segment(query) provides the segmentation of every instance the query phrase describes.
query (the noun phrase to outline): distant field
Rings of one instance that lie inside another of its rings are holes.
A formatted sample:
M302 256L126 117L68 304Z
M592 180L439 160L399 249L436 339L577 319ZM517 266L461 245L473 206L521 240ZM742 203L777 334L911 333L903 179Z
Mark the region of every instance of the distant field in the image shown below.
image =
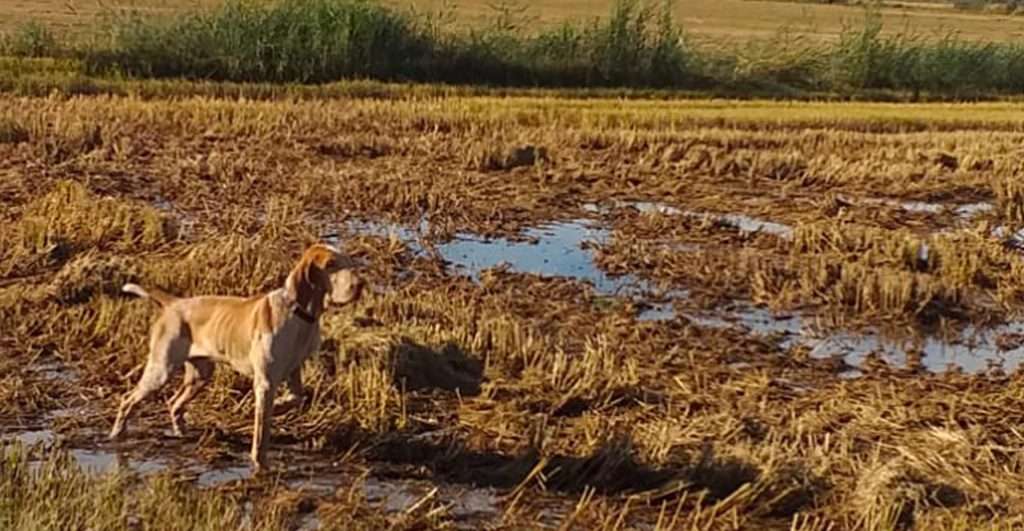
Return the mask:
M837 34L845 23L857 20L861 13L858 7L789 2L768 2L744 0L693 0L677 3L675 10L677 20L692 34L711 37L752 36L768 37L787 25L802 32L826 37ZM79 30L85 27L107 8L132 7L158 13L170 13L176 10L213 3L209 0L147 0L107 2L72 0L0 0L0 29L7 29L25 21L35 19L65 30ZM942 32L953 28L967 38L997 40L1020 39L1024 34L1024 17L959 12L934 3L915 5L904 3L883 10L892 30L901 29L907 24L923 33ZM534 2L519 2L530 6L525 15L540 24L554 24L564 20L600 16L608 13L613 0L542 0ZM489 0L461 0L455 8L457 22L473 25L484 24L496 18L497 12L492 6L502 3ZM438 10L446 3L441 0L414 1L391 1L387 3L397 6L415 5L417 10Z
M784 25L822 36L830 36L838 33L845 22L856 20L861 15L861 8L850 6L815 4L810 3L739 0L691 0L676 2L675 12L677 20L689 31L699 35L719 37L740 36L771 36ZM938 31L955 28L969 38L1005 39L1018 38L1024 35L1024 20L1019 18L936 9L934 3L921 6L885 8L883 12L895 28L906 22L922 32ZM612 0L542 0L528 3L531 7L529 12L538 17L542 23L605 14L612 4ZM466 20L481 21L493 16L494 11L490 6L497 3L489 0L464 0L459 3L459 15ZM432 0L428 2L415 2L420 6L443 6L442 0Z

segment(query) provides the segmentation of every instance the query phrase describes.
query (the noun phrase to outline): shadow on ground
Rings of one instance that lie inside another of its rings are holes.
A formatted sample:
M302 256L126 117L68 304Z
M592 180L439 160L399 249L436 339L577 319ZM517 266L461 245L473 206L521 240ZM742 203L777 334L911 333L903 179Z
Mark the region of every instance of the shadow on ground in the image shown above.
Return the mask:
M391 352L391 357L394 368L394 382L397 387L409 391L424 391L434 389L457 392L462 396L475 396L480 394L483 381L484 364L481 360L465 352L457 344L449 343L435 350L404 338Z

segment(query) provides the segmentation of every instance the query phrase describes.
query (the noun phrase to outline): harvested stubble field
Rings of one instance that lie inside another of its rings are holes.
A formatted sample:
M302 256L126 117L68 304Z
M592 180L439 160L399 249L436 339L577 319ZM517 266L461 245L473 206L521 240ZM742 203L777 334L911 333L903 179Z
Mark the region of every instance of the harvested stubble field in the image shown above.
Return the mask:
M1024 404L1014 321L1024 306L1024 265L1013 232L1024 224L1024 121L1011 104L921 105L632 101L538 97L421 97L396 90L392 97L273 101L92 96L0 98L0 413L4 445L0 468L0 528L52 528L76 521L88 529L360 528L647 529L1014 529L1024 527ZM248 294L278 286L304 242L335 238L364 263L374 291L356 307L324 318L325 345L303 372L312 396L304 410L285 412L276 420L270 477L250 478L245 459L253 410L248 382L224 370L190 409L185 439L169 438L166 409L159 399L145 404L121 443L104 441L119 395L133 383L144 357L152 304L119 294L123 282L135 281L184 294Z

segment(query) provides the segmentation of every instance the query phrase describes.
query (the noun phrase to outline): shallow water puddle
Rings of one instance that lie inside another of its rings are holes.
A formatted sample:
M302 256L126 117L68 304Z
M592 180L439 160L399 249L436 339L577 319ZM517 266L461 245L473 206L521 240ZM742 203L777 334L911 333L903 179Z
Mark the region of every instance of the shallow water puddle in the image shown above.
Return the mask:
M665 302L645 302L645 306L636 318L641 321L651 321L670 320L675 318L677 313L672 302L669 301Z
M653 213L715 219L735 227L741 232L748 233L765 233L783 237L790 237L794 231L791 226L738 213L718 214L713 213L682 210L675 207L655 202L637 201L617 202L618 206L632 207L643 213Z
M905 211L915 213L927 213L938 214L943 212L947 207L940 203L932 203L921 201L902 201L881 200L877 201L868 201L874 203L884 204L892 206L897 206Z
M801 345L811 349L811 355L820 358L829 358L840 354L851 368L847 373L860 374L855 368L861 365L870 353L876 353L891 363L905 365L908 351L919 351L923 356L921 362L926 369L939 372L954 366L971 373L985 372L994 364L1006 370L1014 370L1021 364L1024 352L1002 352L996 344L996 338L1004 334L1012 334L1024 331L1024 324L1015 324L998 327L982 332L971 328L952 341L931 336L901 341L886 339L877 332L828 334L824 336L815 336L804 323L804 319L796 315L778 316L767 310L747 304L737 304L729 311L712 315L689 314L685 316L698 325L718 328L738 326L762 335L780 335L784 337L782 347ZM621 202L621 206L630 206L640 211L672 215L699 215L710 216L735 226L743 232L764 232L786 238L792 235L792 226L736 214L717 215L694 213L656 202ZM994 209L991 203L975 203L956 205L920 202L903 202L880 199L869 202L892 204L909 211L938 213L950 209L959 217L967 219ZM999 228L993 234L998 237L1003 237L1012 244L1024 247L1024 230L1010 235L1005 228ZM919 251L921 260L928 260L929 246L923 245Z
M596 265L591 244L603 244L611 238L611 231L588 219L576 219L568 221L551 222L522 231L523 241L504 238L484 238L476 234L460 232L450 241L432 246L438 255L459 272L479 281L481 272L492 268L505 267L512 271L535 274L543 276L569 278L591 284L599 295L623 296L645 304L638 317L642 320L662 320L675 318L675 310L670 302L646 301L647 295L658 291L647 282L632 275L610 276ZM792 234L792 227L739 214L719 215L682 211L670 206L648 202L620 203L635 207L642 211L716 218L735 226L743 232L763 232L785 236ZM354 232L384 237L393 237L405 242L417 253L426 253L421 241L429 231L429 222L423 219L416 228L396 224L361 221L349 223L347 228ZM683 244L672 247L675 251L684 252L694 250L696 246ZM584 206L584 210L594 213L604 211L602 207L590 204ZM686 296L680 292L672 292L673 297Z
M83 408L78 406L58 408L36 418L27 424L21 424L17 426L5 425L0 425L0 445L15 441L27 446L45 446L52 445L58 441L58 433L52 428L55 421L78 415L83 412ZM56 361L50 360L31 366L26 372L40 376L48 380L78 380L78 375L76 370ZM81 455L80 463L87 464L95 464L98 456L94 456L91 452L87 451ZM73 457L80 457L72 452Z
M602 243L609 238L609 231L595 226L587 220L548 223L538 227L524 230L524 242L501 238L487 239L471 233L460 232L451 241L438 244L433 247L441 257L460 271L477 280L483 271L495 267L506 266L515 271L550 276L569 277L592 283L599 293L614 294L624 289L640 284L639 280L629 276L612 278L594 265L592 252L584 248L586 242ZM419 240L430 229L426 221L415 229L399 225L358 222L348 225L352 231L385 237L393 236L407 243L418 253L425 252Z
M512 271L551 277L565 277L591 284L599 295L624 296L636 300L643 300L646 294L655 291L649 284L631 275L613 276L607 274L596 265L591 244L600 244L610 239L610 231L585 218L570 221L552 222L522 231L523 241L501 238L484 238L472 233L459 233L450 241L434 245L432 249L458 272L479 281L482 271L505 266ZM426 252L420 241L429 231L429 225L425 220L415 229L394 224L363 222L349 223L349 229L355 232L385 237L394 237L406 242L417 254ZM675 314L670 303L652 303L640 315L641 319L671 319Z
M1005 244L1018 249L1024 249L1024 229L1011 233L1009 229L1005 226L997 226L992 231L992 236L1003 240Z
M1024 349L1016 349L1006 352L1001 351L997 344L997 338L1005 334L1024 334L1024 323L1013 323L982 331L972 328L965 330L958 338L948 340L932 336L899 340L886 338L878 332L818 334L800 316L792 315L779 316L766 309L748 305L739 305L728 311L714 315L685 315L700 326L721 328L737 326L764 336L781 336L780 345L785 348L803 346L810 349L811 356L824 359L839 355L850 367L850 373L856 374L855 368L861 366L869 354L875 352L889 363L906 366L908 351L918 351L922 356L921 362L925 369L935 372L943 372L953 365L968 373L982 373L995 364L1008 371L1015 370L1024 360Z
M600 295L617 295L640 299L646 294L655 291L650 284L632 275L610 276L596 265L591 244L603 244L611 238L611 231L588 219L576 219L568 221L551 222L522 231L523 241L500 238L487 239L475 234L464 232L459 233L450 241L435 245L434 250L457 270L478 281L482 271L498 267L507 267L513 271L551 277L564 277L590 283ZM650 202L623 202L617 204L635 207L641 211L715 218L734 226L744 232L763 232L785 236L792 234L792 228L786 225L739 214L720 215L683 211L667 205ZM417 253L425 253L421 240L429 231L429 222L423 219L416 228L396 224L359 221L348 223L349 231L384 237L393 237L405 242ZM648 309L640 315L642 319L668 319L676 315L670 303L651 303ZM602 206L586 204L583 210L596 213L606 211ZM691 245L682 245L674 248L681 253L697 248Z
M958 217L968 219L991 211L995 209L994 205L990 203L978 202L980 203L972 203L960 205L954 208L954 212Z
M419 492L411 485L406 485L396 482L385 482L368 478L363 487L364 494L369 502L378 503L388 512L403 512L411 508L430 491Z
M601 243L607 241L610 235L609 231L594 226L585 221L577 220L568 222L554 223L524 231L524 236L537 242L522 242L503 239L485 239L469 235L461 235L454 240L437 246L437 250L444 259L475 279L486 269L504 266L516 271L554 277L567 277L591 283L599 293L612 295L626 293L639 287L644 283L631 276L611 277L595 265L592 251L584 248L586 242Z
M53 441L55 437L53 431L45 429L31 430L21 431L0 435L0 442L5 441L17 441L25 445L30 445L47 444Z
M97 474L122 470L128 470L140 474L149 474L163 471L170 468L170 462L156 458L139 459L122 456L116 453L100 450L74 449L69 452L83 470Z
M940 214L948 211L961 220L967 220L978 215L992 211L995 207L992 203L982 202L959 204L906 200L901 200L886 198L861 198L857 199L844 197L843 200L854 204L858 202L873 205L883 205L901 209L909 213Z
M488 518L501 514L499 495L493 489L461 489L444 486L439 487L433 484L421 481L388 481L370 478L363 484L363 492L369 502L379 504L387 513L405 513L427 499L446 506L448 515L457 520Z
M348 489L355 483L361 491L367 502L378 505L386 514L397 514L406 513L428 502L445 506L448 515L465 525L456 524L456 528L469 529L479 528L473 522L501 515L501 496L496 490L488 488L465 489L445 484L440 484L422 480L385 479L371 476L360 480L348 474L324 473L301 480L292 480L288 482L289 487L329 496L340 490ZM305 518L305 528L314 529L318 527L318 522L314 514Z
M196 476L196 481L202 486L210 486L228 481L248 478L251 474L248 467L215 467L186 455L177 455L175 450L166 448L141 450L137 448L131 451L123 449L105 447L101 444L74 442L72 447L68 447L54 430L44 427L34 427L30 429L0 434L0 447L6 442L17 441L24 445L34 447L65 447L70 455L84 471L97 474L119 471L129 471L136 474L145 475L174 469ZM63 415L58 412L47 416L44 426ZM159 453L159 457L140 457L144 453L148 455ZM32 466L41 466L43 461L33 461Z
M838 334L804 343L812 347L811 356L828 357L835 354L842 354L848 365L860 366L871 352L877 353L890 363L906 367L908 360L908 352L919 352L922 356L921 363L925 369L934 372L942 372L954 366L968 373L982 373L995 366L1007 371L1014 371L1021 365L1023 352L1017 350L1003 353L996 345L996 338L1003 334L1024 330L1020 323L996 328L985 332L969 329L952 341L930 336L899 341L885 339L879 335Z
M738 228L741 232L750 233L765 233L787 238L791 236L793 232L793 228L788 225L760 219L740 214L724 214L716 217L719 219ZM711 214L704 214L692 213L691 215L707 216Z
M653 291L647 283L631 275L611 277L596 266L588 241L599 244L610 239L610 231L585 218L570 221L549 223L526 230L522 234L527 241L517 241L503 238L487 239L474 234L459 233L452 241L436 245L436 252L457 270L478 280L483 270L504 266L514 271L554 277L565 277L591 283L600 295L629 297L642 304L641 320L668 320L677 316L673 303L665 297L646 300ZM738 326L762 335L781 335L783 347L802 345L811 350L812 356L823 358L841 356L851 368L849 375L873 352L894 364L906 364L908 351L920 352L925 369L939 372L955 366L967 372L983 372L995 364L1011 371L1021 364L1022 353L1014 351L1005 353L996 346L996 338L1003 334L1016 332L1019 324L996 328L983 334L971 329L952 341L931 337L908 340L888 340L875 331L818 335L804 322L811 317L794 315L778 316L749 304L739 303L723 312L711 314L686 314L687 318L699 325L718 328ZM640 211L672 215L709 217L728 223L743 232L762 232L788 238L794 230L788 225L739 214L717 214L694 212L655 202L622 201L613 206L636 208ZM349 224L350 230L382 236L393 236L406 242L418 253L424 253L420 238L429 232L429 223L423 220L415 230L404 226L362 222ZM969 216L991 210L992 204L978 203L956 206L917 202L897 203L908 210L937 211L952 208L958 215ZM611 211L602 205L586 204L583 210L597 214ZM1013 235L1001 235L1024 246L1024 231ZM686 291L670 291L668 299L688 297ZM927 259L928 247L923 245L921 259Z
M616 206L634 208L641 212L669 215L677 215L715 219L733 226L745 233L763 232L785 238L791 237L793 233L793 226L738 213L718 214L684 210L662 203L643 201L624 201L615 203ZM991 211L995 208L993 204L984 202L961 204L934 203L919 201L902 201L880 198L865 198L858 200L870 204L887 205L903 209L908 212L939 214L948 210L962 222L967 222L980 215ZM593 212L604 210L594 205L586 205L585 210Z
M98 474L120 470L128 470L140 474L148 474L170 469L171 463L167 460L156 458L149 458L143 459L124 456L114 452L98 449L74 448L67 451L83 470L92 473ZM57 436L52 430L44 429L36 429L9 433L0 435L0 447L6 442L16 441L28 446L49 446L57 443ZM33 461L31 465L37 467L42 465L43 461Z
M196 479L196 484L205 487L211 487L219 484L244 480L249 479L252 475L252 469L247 465L245 466L229 466L221 468L207 468L200 473Z
M386 513L404 513L415 507L428 497L434 502L446 506L448 514L458 520L468 520L493 517L501 513L501 496L495 489L467 489L420 480L387 479L370 476L360 481L354 474L323 469L321 461L306 459L307 464L313 468L303 474L307 477L287 481L289 487L328 496L355 483L361 483L360 488L367 501L379 505ZM249 464L212 465L187 456L176 459L169 457L139 458L139 451L123 452L97 448L72 448L68 452L85 473L98 474L127 471L143 476L166 471L171 471L193 477L197 486L206 488L249 479L253 476ZM49 446L59 442L56 433L46 428L0 434L0 447L7 441L17 441L30 446ZM318 525L314 514L308 521L315 529ZM33 461L32 466L42 466L43 461ZM162 449L162 453L173 454L174 450Z

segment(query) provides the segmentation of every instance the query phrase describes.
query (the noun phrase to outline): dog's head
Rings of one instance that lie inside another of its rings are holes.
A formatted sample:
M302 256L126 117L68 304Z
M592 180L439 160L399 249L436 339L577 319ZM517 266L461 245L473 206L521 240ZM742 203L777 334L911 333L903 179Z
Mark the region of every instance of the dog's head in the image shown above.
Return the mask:
M341 306L355 302L361 297L364 286L364 279L351 268L343 268L336 271L330 275L330 281L331 287L327 299L330 304Z
M320 242L307 248L289 276L287 283L287 288L301 305L308 305L311 301L326 302L335 305L344 305L357 301L363 292L364 281L355 270L357 266L356 261L335 247Z

